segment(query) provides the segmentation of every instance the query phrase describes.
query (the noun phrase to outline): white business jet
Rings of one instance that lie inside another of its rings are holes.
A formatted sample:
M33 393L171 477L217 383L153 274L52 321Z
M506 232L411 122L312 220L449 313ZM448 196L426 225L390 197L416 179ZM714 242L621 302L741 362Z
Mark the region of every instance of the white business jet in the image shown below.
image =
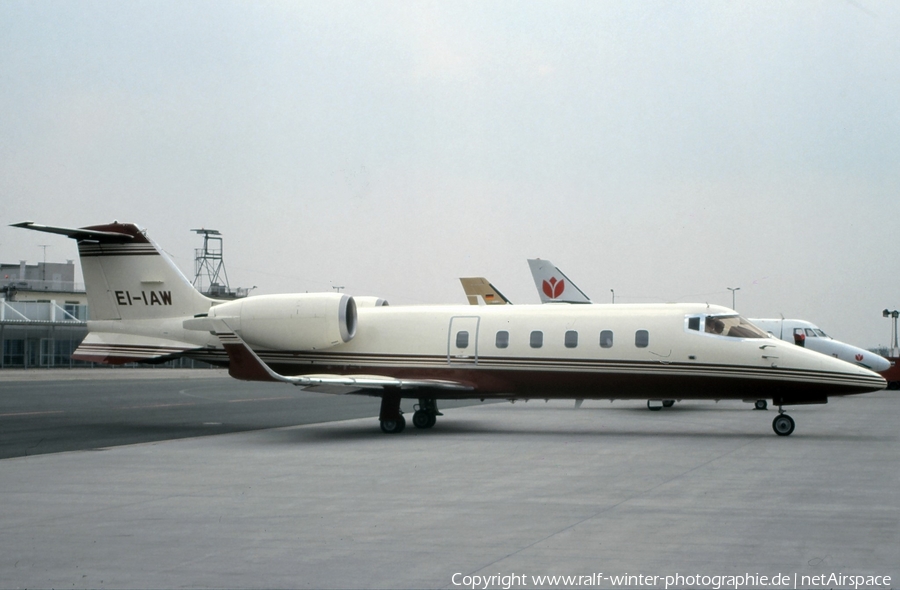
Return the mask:
M232 377L245 380L282 382L323 391L381 397L380 424L385 433L401 433L406 423L399 406L403 397L419 400L412 424L424 429L433 427L439 414L437 399L646 399L661 390L674 399L742 399L769 396L780 409L772 428L780 437L793 433L795 421L781 410L784 405L826 403L829 396L859 394L884 389L886 380L868 370L772 338L727 308L705 304L597 305L389 306L375 297L354 298L342 293L304 293L256 296L224 302L201 295L143 230L132 224L116 223L79 228L51 227L22 221L14 226L71 237L77 241L90 309L89 334L74 352L74 358L104 363L155 362L183 356L227 366Z

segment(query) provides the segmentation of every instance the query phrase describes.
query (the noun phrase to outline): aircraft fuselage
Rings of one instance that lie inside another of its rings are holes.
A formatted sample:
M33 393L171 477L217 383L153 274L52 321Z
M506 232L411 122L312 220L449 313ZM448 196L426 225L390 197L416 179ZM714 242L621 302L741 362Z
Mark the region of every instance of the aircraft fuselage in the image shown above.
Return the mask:
M769 336L749 338L706 333L689 327L689 318L733 313L728 309L702 304L568 306L562 305L479 306L420 306L359 308L356 334L351 341L320 350L265 350L247 341L273 370L285 375L334 374L382 375L405 379L431 379L453 381L472 387L465 391L432 391L428 398L536 398L643 399L655 396L676 399L742 399L760 397L788 400L784 403L816 403L831 395L860 393L884 388L884 381L867 370L799 348ZM188 355L212 362L224 362L225 351L209 349ZM211 337L209 347L217 346Z

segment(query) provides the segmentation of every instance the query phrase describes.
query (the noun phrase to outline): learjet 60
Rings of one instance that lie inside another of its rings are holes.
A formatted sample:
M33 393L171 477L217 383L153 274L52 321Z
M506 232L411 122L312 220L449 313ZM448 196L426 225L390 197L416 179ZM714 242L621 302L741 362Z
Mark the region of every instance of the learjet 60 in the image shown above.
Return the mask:
M228 367L232 377L254 381L280 381L319 391L381 397L380 426L385 433L400 433L406 425L399 405L403 397L418 400L412 423L418 428L431 429L440 413L436 402L447 399L751 399L769 398L780 408L772 429L784 437L794 430L794 420L780 409L784 405L826 403L830 396L857 394L884 389L886 380L866 369L775 339L727 308L702 304L595 305L443 305L389 306L376 297L352 297L343 293L303 293L255 296L229 301L214 300L199 293L155 243L136 225L116 222L81 228L50 227L23 221L17 227L64 235L77 240L89 305L89 334L72 355L77 359L103 363L158 362L184 356Z

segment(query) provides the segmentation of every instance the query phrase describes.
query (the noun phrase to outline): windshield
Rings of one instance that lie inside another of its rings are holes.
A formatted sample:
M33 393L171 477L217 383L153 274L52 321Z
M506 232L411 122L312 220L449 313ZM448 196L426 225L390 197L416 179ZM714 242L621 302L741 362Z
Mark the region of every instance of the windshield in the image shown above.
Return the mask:
M766 332L753 325L749 321L742 317L737 315L720 315L718 316L707 316L705 319L705 327L704 331L707 333L730 337L743 338L768 338L769 336Z

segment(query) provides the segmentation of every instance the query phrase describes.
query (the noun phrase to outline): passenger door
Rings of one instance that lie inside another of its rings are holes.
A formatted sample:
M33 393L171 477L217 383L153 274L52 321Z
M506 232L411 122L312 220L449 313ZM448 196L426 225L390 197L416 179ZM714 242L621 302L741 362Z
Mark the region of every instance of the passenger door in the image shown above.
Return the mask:
M470 365L477 364L478 358L478 333L480 321L480 316L456 316L451 318L448 333L448 349L447 354L448 364L459 364Z

